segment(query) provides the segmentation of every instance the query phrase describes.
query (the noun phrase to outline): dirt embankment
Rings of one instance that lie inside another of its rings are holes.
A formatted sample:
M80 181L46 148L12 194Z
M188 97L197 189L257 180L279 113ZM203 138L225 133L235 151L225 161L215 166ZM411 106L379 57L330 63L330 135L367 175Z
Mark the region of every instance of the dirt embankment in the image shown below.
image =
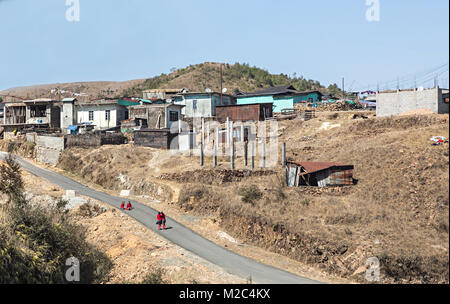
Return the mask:
M87 202L68 211L70 221L80 226L85 233L87 242L107 256L111 263L111 268L106 277L105 284L140 283L150 275L153 275L153 283L186 284L198 283L207 284L225 284L246 283L246 280L227 273L223 269L204 260L171 243L142 225L132 218L104 203L92 199L84 198ZM66 191L46 181L22 170L22 176L27 196L31 204L46 207L55 204ZM0 194L0 205L4 198ZM2 215L0 209L0 220Z
M0 151L8 152L9 151L15 154L16 155L26 158L34 159L36 156L36 148L35 150L36 145L33 143L27 142L23 140L10 141L4 140L0 140Z
M97 149L93 149L73 148L65 150L61 155L59 160L58 167L78 177L100 186L106 189L120 192L122 190L133 190L134 194L139 195L145 195L157 200L164 201L170 201L173 195L171 188L160 181L154 179L148 172L148 160L152 157L153 150L148 148L136 147L128 145L122 146L103 146Z
M159 176L160 179L165 180L170 180L175 181L179 183L196 183L212 185L219 185L232 182L238 182L248 177L253 176L268 176L276 174L276 172L272 170L261 170L253 171L246 169L242 170L238 170L216 169L211 170L205 169L207 170L188 171L176 173L166 173Z
M329 121L329 117L324 117L305 123L292 121L288 126L281 126L282 140L288 142L288 157L294 160L317 161L331 161L354 164L358 184L350 187L321 189L317 188L286 188L278 182L283 178L283 170L279 172L278 181L272 177L248 178L237 183L222 186L191 184L185 186L180 194L179 206L189 212L215 217L224 229L235 237L340 275L365 283L365 261L371 257L377 257L381 264L381 281L388 283L449 283L449 237L448 143L440 146L431 146L430 137L437 135L448 137L448 116L431 115L357 120L340 119L333 116L336 127L330 129L322 128L323 123Z

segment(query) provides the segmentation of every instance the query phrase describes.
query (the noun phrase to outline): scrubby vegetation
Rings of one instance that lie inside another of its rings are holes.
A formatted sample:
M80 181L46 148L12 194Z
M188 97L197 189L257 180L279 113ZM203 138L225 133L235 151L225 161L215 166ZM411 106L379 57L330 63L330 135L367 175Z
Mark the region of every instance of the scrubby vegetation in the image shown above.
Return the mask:
M56 207L46 207L31 205L25 198L22 179L20 173L19 167L12 156L8 156L5 164L0 165L0 193L5 197L6 202L0 204L0 283L53 283L62 284L67 283L65 274L70 266L66 266L66 260L73 257L77 258L80 263L80 281L75 283L100 283L106 280L110 268L112 264L106 255L91 247L85 240L85 233L83 229L70 221L67 214L63 210L64 202L58 203Z
M308 90L319 90L325 93L334 94L340 94L341 91L335 83L326 88L318 81L307 79L300 75L293 73L293 75L279 74L272 74L266 70L244 63L236 63L234 64L223 64L223 80L224 84L228 89L228 93L232 94L238 91L251 91L266 87L276 86L293 85L296 89L301 91ZM142 90L164 88L187 88L192 91L203 91L207 88L220 92L220 63L202 63L175 70L172 70L170 74L163 74L146 80L142 83L136 85L122 92L122 96L141 96Z

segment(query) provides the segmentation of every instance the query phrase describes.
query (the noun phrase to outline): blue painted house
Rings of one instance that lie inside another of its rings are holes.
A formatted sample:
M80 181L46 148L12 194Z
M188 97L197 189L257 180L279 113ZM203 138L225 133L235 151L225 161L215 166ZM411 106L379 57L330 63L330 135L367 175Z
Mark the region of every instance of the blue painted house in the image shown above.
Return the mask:
M279 87L274 87L262 89L252 93L246 93L240 92L236 94L237 104L240 105L246 104L267 103L273 103L274 106L273 111L275 113L280 113L284 109L290 109L294 108L294 105L301 102L310 102L312 103L321 101L322 95L319 91L308 91L300 92L296 90L293 86L277 86Z

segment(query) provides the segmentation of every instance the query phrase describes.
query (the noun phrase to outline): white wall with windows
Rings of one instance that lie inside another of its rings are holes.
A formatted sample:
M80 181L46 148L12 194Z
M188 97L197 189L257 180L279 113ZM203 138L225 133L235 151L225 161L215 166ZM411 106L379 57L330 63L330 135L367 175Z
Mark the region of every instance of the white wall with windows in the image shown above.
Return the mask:
M115 104L109 105L85 105L77 107L77 123L85 123L90 122L95 125L95 129L106 129L114 127L119 126L121 121L125 119L126 108Z

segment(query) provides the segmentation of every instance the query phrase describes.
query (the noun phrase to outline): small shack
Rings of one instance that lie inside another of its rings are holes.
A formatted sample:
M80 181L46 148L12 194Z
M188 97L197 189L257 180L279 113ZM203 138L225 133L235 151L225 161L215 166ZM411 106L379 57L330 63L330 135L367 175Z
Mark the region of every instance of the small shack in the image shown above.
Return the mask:
M143 129L139 130L134 130L134 142L136 146L141 146L157 148L162 149L168 149L172 148L174 149L178 149L178 134L171 133L169 129ZM170 146L172 142L172 147Z
M181 110L184 106L183 105L169 104L146 104L144 105L134 106L130 106L129 109L130 119L140 119L145 121L144 124L150 128L159 129L171 128L173 123L178 123L179 120L181 120Z
M353 172L354 166L330 162L298 162L288 161L286 164L286 178L288 187L309 186L316 186L320 187L335 186L354 185Z
M216 106L216 117L219 122L225 122L228 117L232 121L263 121L273 116L273 103L256 103L254 104L230 105Z

